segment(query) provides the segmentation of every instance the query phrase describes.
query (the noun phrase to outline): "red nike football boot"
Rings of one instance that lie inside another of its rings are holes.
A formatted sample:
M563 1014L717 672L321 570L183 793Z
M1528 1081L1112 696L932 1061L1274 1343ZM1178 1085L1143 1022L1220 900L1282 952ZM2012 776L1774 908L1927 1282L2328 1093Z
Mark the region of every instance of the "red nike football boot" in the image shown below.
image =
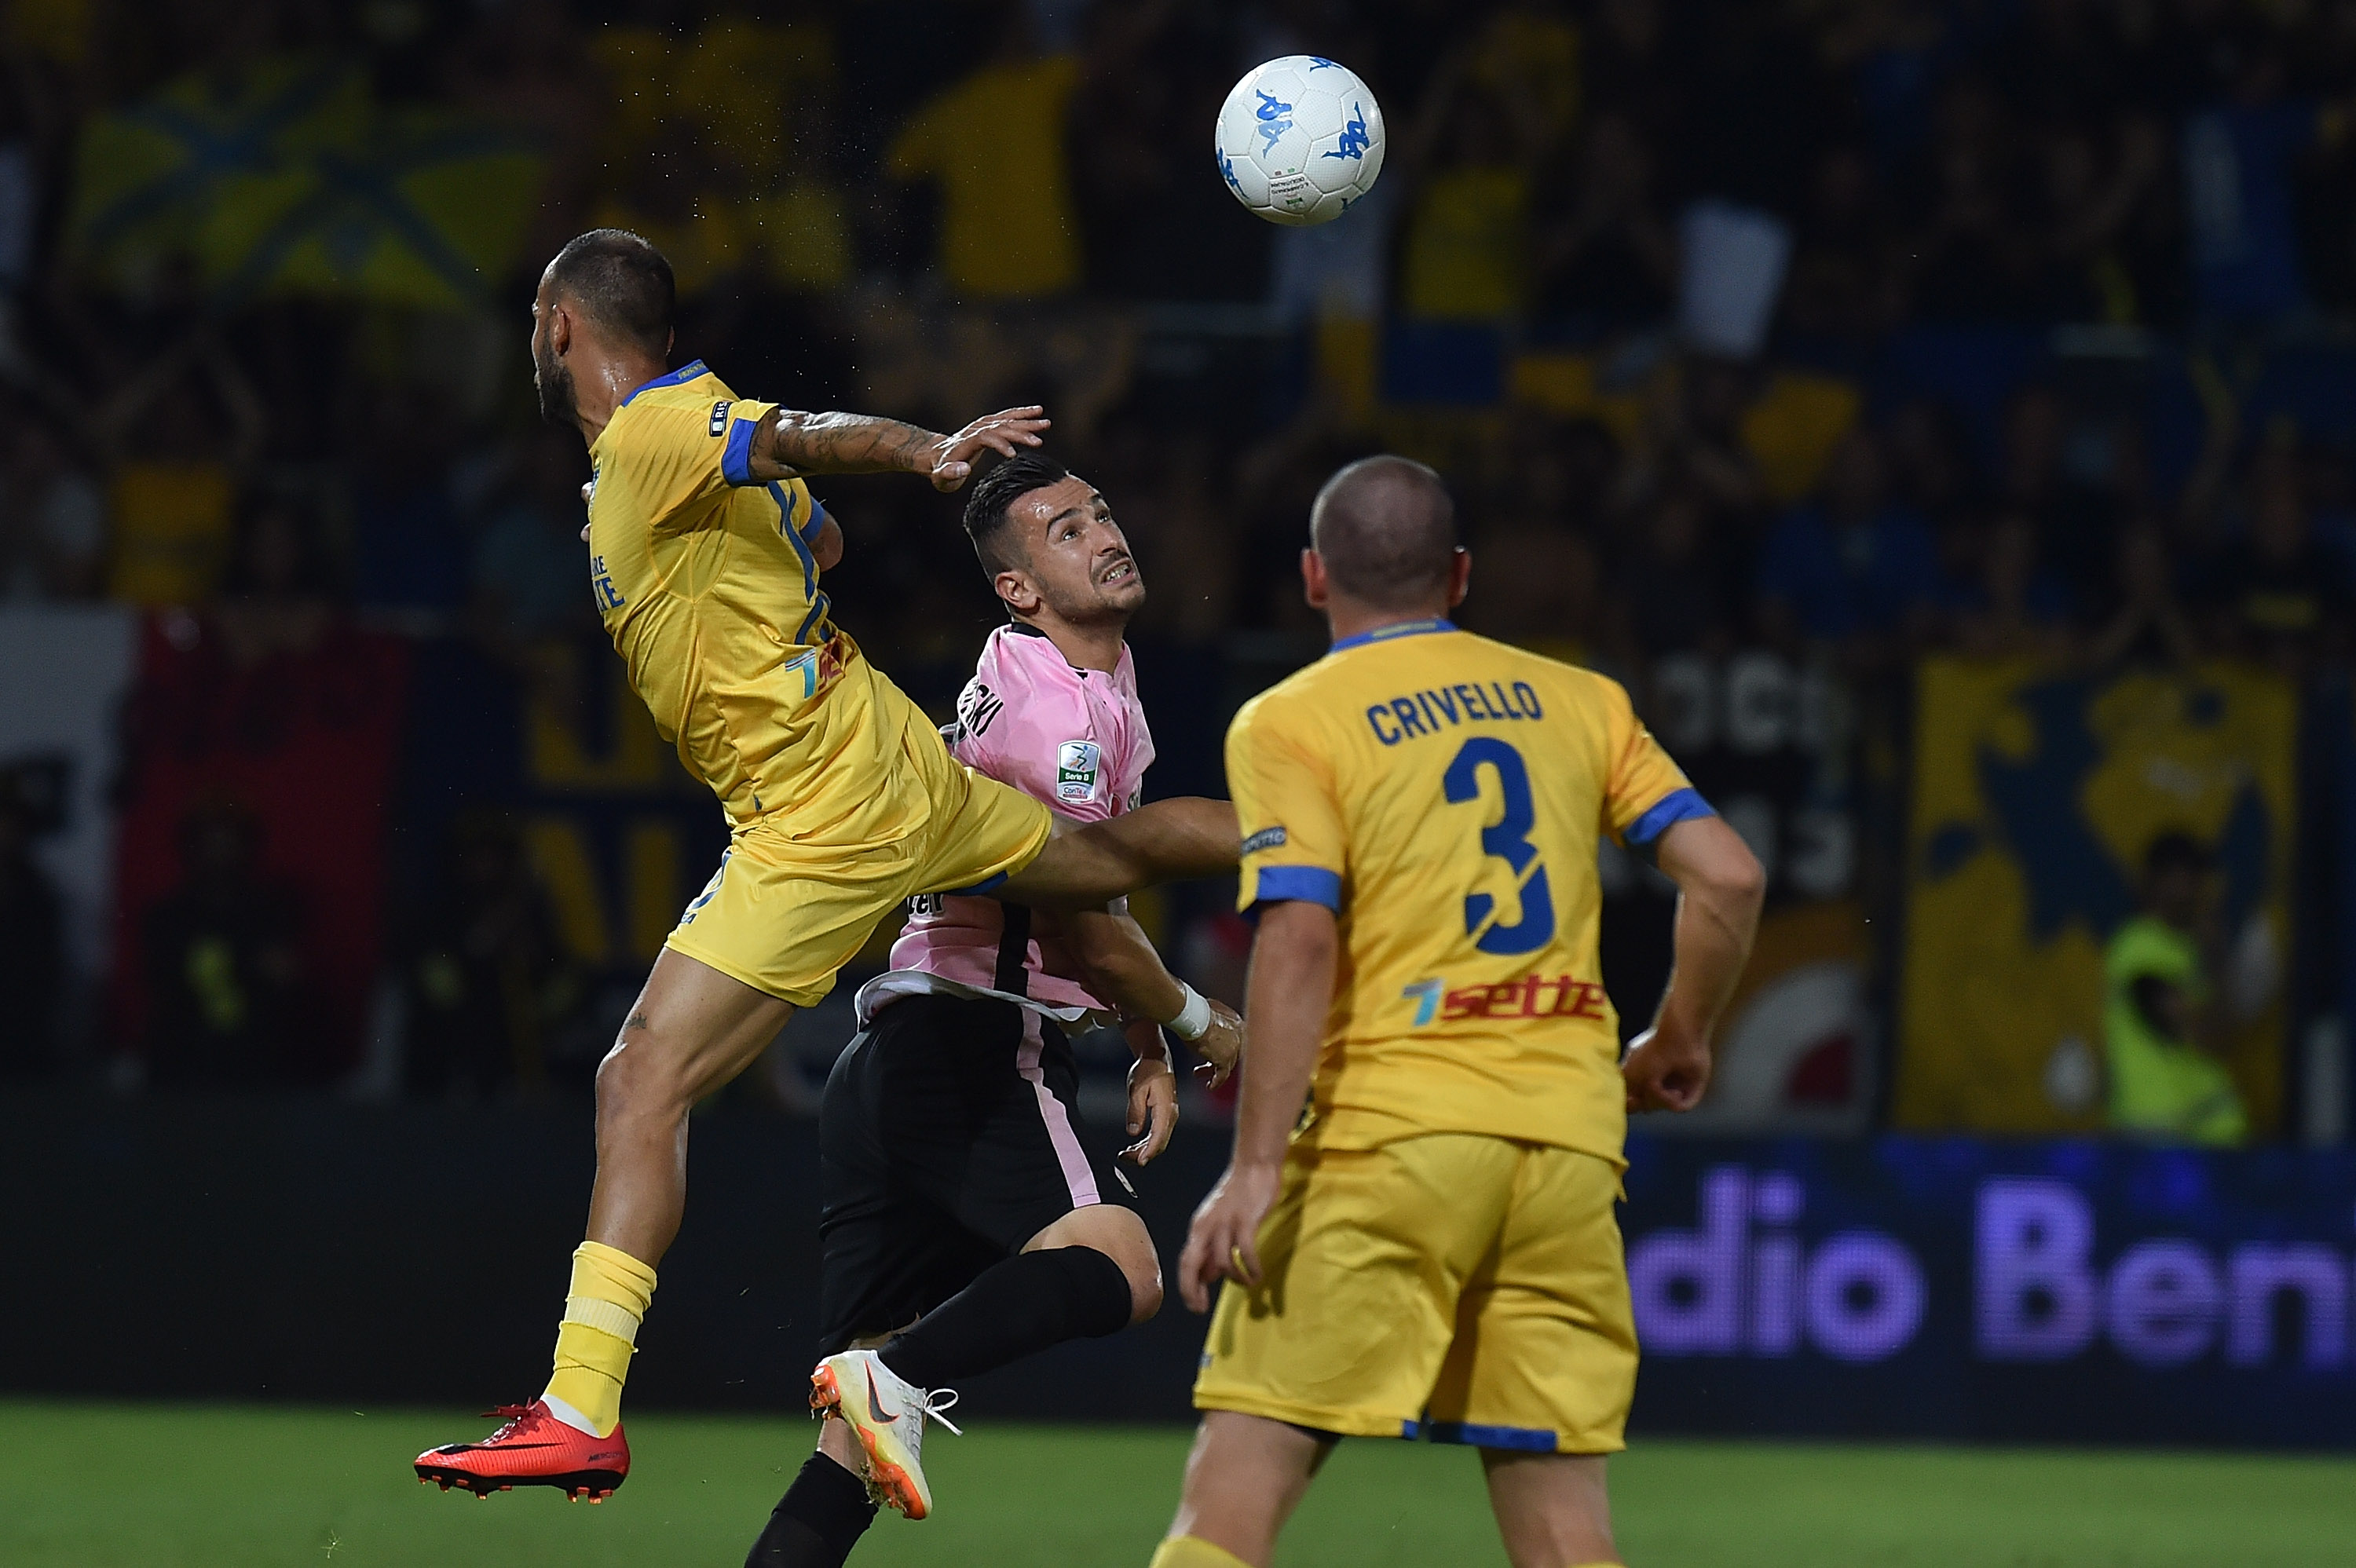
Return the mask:
M629 1450L620 1424L604 1439L577 1429L553 1415L543 1400L526 1405L504 1405L484 1414L505 1423L487 1438L478 1443L459 1443L429 1449L412 1462L421 1482L437 1482L445 1492L455 1486L472 1490L479 1499L522 1485L552 1486L564 1490L569 1499L602 1502L622 1484L629 1469Z

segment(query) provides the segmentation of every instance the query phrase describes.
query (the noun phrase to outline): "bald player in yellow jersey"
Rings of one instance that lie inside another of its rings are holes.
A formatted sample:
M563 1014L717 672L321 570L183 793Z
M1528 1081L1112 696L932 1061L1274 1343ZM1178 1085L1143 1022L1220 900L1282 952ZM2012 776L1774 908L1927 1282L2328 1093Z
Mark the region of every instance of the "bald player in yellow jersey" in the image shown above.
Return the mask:
M1615 1204L1628 1110L1691 1108L1708 1083L1710 1032L1748 954L1762 887L1759 865L1636 720L1624 691L1610 679L1470 635L1446 620L1469 581L1447 495L1430 470L1395 457L1345 467L1317 496L1303 578L1334 634L1330 655L1245 705L1228 731L1227 775L1245 835L1240 905L1259 917L1247 994L1248 1038L1232 1163L1196 1216L1178 1271L1181 1292L1197 1312L1224 1276L1194 1392L1203 1419L1177 1514L1154 1568L1264 1565L1318 1463L1341 1435L1423 1438L1479 1447L1505 1548L1516 1568L1614 1563L1602 1456L1620 1448L1638 1357ZM1624 1060L1598 963L1597 840L1605 833L1656 859L1680 889L1674 976L1655 1020Z
M819 576L841 554L841 532L804 485L803 474L896 471L922 475L945 492L960 487L977 456L1037 445L1047 422L1036 407L1005 411L947 436L873 416L800 413L737 395L700 362L669 370L675 288L668 261L640 237L608 229L580 236L550 262L534 300L532 349L542 414L582 432L592 459L586 560L591 593L637 691L685 765L718 795L733 831L719 869L681 916L597 1075L597 1173L547 1390L483 1442L445 1445L414 1460L420 1478L483 1494L524 1483L599 1499L622 1482L629 1461L618 1415L622 1381L684 1201L688 1110L753 1061L798 1008L816 1004L884 915L915 894L987 889L1013 902L1095 908L1150 882L1233 869L1238 835L1225 802L1164 801L1067 834L1044 804L954 763L933 723L831 622Z

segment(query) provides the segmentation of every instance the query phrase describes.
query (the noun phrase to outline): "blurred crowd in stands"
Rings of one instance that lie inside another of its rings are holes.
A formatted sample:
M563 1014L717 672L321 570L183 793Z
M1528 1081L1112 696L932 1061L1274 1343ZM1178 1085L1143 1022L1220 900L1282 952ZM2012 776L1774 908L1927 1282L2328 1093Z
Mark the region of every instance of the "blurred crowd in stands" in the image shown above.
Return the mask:
M162 734L158 677L275 694L389 642L449 645L599 746L605 678L580 552L580 442L534 423L525 311L541 261L582 228L630 226L671 255L682 292L679 357L702 357L744 394L952 424L1008 402L1043 400L1057 420L1053 452L1101 486L1138 545L1152 596L1136 631L1163 757L1158 790L1218 789L1218 727L1236 698L1317 651L1292 565L1314 487L1339 461L1385 446L1430 458L1451 475L1476 559L1469 625L1647 684L1663 657L1761 648L1870 689L1929 649L2098 667L2233 656L2305 676L2349 658L2355 546L2356 0L16 0L0 27L0 595L14 603L115 601L151 613L119 795L134 804ZM381 947L405 998L404 1081L420 1093L543 1082L600 995L523 826L497 801L460 801L393 851ZM254 844L264 807L195 790L158 841L173 867L123 941L148 975L131 1049L153 1082L316 1081L356 1070L349 1055L302 1062L301 901L271 888ZM1374 194L1328 229L1275 229L1234 205L1208 156L1214 111L1248 65L1309 50L1352 64L1387 113L1388 164ZM945 500L906 481L822 485L849 538L837 618L930 707L950 701L994 613ZM1772 236L1765 316L1745 342L1696 333L1711 210L1744 214ZM42 972L43 890L24 854L33 808L0 798L0 964ZM2282 357L2340 367L2319 395L2254 396Z

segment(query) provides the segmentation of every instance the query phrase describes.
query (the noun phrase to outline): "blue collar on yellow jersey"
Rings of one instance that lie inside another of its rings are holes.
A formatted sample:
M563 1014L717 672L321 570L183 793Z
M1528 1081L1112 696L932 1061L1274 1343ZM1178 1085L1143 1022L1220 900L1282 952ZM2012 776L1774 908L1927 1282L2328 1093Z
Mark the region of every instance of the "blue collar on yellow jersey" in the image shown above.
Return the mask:
M707 367L699 359L640 385L624 398L620 406L626 406L638 394L649 389L681 384L709 373Z
M1457 631L1458 627L1451 621L1443 617L1414 620L1389 624L1338 640L1332 644L1328 653L1336 653L1369 643L1388 641L1406 636Z

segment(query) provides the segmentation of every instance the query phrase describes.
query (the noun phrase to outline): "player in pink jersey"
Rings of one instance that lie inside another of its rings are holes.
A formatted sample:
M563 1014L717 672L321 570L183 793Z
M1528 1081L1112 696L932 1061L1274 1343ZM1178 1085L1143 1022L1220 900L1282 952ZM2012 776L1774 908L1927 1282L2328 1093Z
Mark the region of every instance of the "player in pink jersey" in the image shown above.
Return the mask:
M986 888L917 899L887 971L857 996L861 1030L831 1072L821 1107L821 1360L813 1375L813 1404L829 1414L819 1447L774 1512L747 1568L830 1568L842 1562L884 1500L916 1518L931 1509L918 1456L923 1421L945 1406L942 1387L1072 1338L1108 1335L1155 1314L1163 1295L1158 1257L1143 1221L1094 1170L1076 1132L1076 1070L1066 1033L1119 1020L1134 1048L1125 1158L1141 1166L1166 1147L1177 1109L1163 1028L1193 1042L1215 1079L1232 1068L1243 1047L1239 1019L1173 977L1124 906L1052 915L997 901ZM957 760L1086 823L1131 810L1154 752L1122 634L1145 595L1136 564L1103 496L1052 464L1025 453L1003 462L974 484L965 515L969 534L1012 621L991 634L946 737Z
M1016 620L992 631L958 704L958 720L944 732L953 758L1045 802L1064 816L1085 822L1119 815L1137 801L1155 748L1136 693L1132 658L1123 645L1110 671L1076 667L1046 631ZM1102 1009L1061 933L1033 929L1030 912L987 896L951 893L914 900L909 922L892 953L893 970L863 987L857 1002L862 1024L894 997L920 994L994 994L1047 1005L1048 1014L1072 1022L1079 1013ZM1114 562L1125 585L1138 583L1132 561ZM1019 965L1026 978L1012 994L1010 964Z

